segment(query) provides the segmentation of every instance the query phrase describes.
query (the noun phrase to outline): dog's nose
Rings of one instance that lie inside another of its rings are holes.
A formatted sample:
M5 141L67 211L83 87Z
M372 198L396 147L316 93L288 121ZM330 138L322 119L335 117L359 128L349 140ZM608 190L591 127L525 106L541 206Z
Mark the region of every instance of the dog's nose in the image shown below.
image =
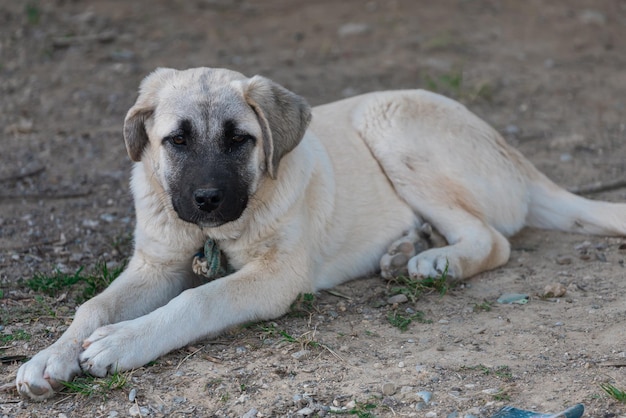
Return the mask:
M194 191L193 196L196 206L201 210L207 212L213 211L219 207L223 200L223 196L224 194L222 190L214 188L208 188L204 189L198 189Z

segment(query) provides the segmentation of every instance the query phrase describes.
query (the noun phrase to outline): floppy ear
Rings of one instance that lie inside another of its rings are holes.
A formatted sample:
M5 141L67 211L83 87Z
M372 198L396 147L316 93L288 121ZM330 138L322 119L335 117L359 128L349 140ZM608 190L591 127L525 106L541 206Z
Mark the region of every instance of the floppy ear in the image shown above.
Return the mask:
M144 150L149 141L145 126L146 121L152 116L157 102L157 95L158 91L163 85L177 70L165 68L159 68L144 78L139 87L139 95L135 103L127 113L124 123L124 137L127 151L132 161L139 162Z
M263 149L265 157L267 171L272 179L276 178L279 163L283 156L295 148L301 140L311 119L311 108L304 99L269 79L259 76L253 76L244 88L244 95L247 102L252 108L256 114L263 132Z

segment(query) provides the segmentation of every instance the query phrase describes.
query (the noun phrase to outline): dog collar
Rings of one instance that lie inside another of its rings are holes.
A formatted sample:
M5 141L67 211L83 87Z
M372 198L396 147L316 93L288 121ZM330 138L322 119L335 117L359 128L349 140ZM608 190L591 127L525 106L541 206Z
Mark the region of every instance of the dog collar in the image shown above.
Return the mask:
M235 271L229 265L225 255L220 249L216 241L208 238L203 247L193 258L192 263L192 269L195 274L206 277L209 281L220 278Z

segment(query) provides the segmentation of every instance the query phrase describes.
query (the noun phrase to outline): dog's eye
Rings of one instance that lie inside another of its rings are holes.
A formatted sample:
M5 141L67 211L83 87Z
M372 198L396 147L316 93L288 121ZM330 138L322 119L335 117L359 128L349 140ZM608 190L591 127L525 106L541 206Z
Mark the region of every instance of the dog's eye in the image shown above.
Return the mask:
M185 146L187 143L187 139L182 135L175 135L170 137L169 136L169 140L173 145L178 146Z
M231 137L231 141L235 143L241 143L245 141L250 137L246 135L242 135L236 134Z

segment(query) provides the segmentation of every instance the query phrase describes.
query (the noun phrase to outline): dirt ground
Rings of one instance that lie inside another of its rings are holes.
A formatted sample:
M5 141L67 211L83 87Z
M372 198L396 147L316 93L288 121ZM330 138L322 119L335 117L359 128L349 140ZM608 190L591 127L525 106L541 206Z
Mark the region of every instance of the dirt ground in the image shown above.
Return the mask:
M119 267L130 254L134 214L128 184L130 164L121 137L122 120L135 98L139 81L157 66L175 67L216 66L269 77L318 104L372 90L422 87L457 98L498 129L545 173L568 188L626 178L626 3L619 0L545 0L337 1L263 0L20 1L0 0L0 224L1 356L30 356L55 340L67 326L80 299L67 288L49 297L24 285L37 273L93 271L98 263ZM599 384L609 383L626 390L626 300L625 239L581 236L527 229L512 239L512 257L506 266L475 277L441 296L436 291L400 305L387 304L393 287L374 275L319 294L300 311L271 322L236 329L224 336L170 353L151 365L126 374L127 385L88 396L65 392L41 404L21 399L12 388L0 393L0 417L224 416L321 416L342 413L358 416L488 417L506 404L547 412L583 402L588 417L626 416L626 406L606 396ZM427 323L412 322L404 333L386 319L389 314L422 311ZM505 293L529 293L530 301L524 305L502 305L495 301ZM593 198L626 202L626 187L593 194ZM545 285L563 284L567 291L561 298L541 298ZM12 383L19 363L2 364L2 383ZM433 394L429 402L423 402L424 391Z

